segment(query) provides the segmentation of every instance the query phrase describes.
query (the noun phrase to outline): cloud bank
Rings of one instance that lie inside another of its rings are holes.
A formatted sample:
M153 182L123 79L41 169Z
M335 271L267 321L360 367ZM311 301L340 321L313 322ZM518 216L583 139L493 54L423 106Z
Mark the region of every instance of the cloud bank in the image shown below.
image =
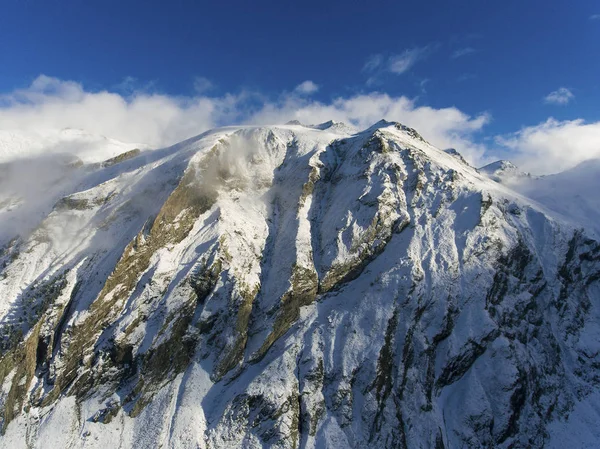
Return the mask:
M204 92L186 98L146 92L135 92L129 96L107 91L92 92L85 89L80 83L62 80L42 75L33 81L30 86L0 97L0 129L37 132L42 129L80 128L92 133L103 135L125 142L140 142L156 147L166 146L198 134L212 127L235 124L273 124L295 119L307 124L322 122L332 119L351 123L360 128L366 127L383 118L401 122L415 128L434 144L443 148L452 146L461 149L470 160L477 161L483 156L484 148L474 143L471 137L489 121L489 115L483 114L473 117L453 107L439 109L417 105L415 101L404 96L394 97L381 93L359 94L322 103L309 97L319 89L316 83L306 80L290 92L285 92L273 101L256 92L244 92L210 97Z
M280 124L290 120L311 124L332 120L344 121L362 129L382 119L401 122L416 129L433 144L441 148L456 147L475 167L492 161L494 153L509 152L508 157L528 171L540 174L557 172L592 158L600 158L600 122L588 123L582 120L560 121L551 118L537 125L526 127L516 132L486 140L479 138L492 118L487 112L472 116L455 107L435 108L418 104L416 99L377 92L363 93L340 97L324 102L312 96L319 88L318 84L308 80L273 99L257 92L243 91L210 96L210 81L199 78L199 86L193 96L173 96L139 90L127 95L111 91L89 91L82 84L41 75L30 86L0 96L0 130L41 135L42 130L59 130L65 128L79 128L93 134L107 136L123 142L148 144L153 147L164 147L193 136L213 127L236 124Z

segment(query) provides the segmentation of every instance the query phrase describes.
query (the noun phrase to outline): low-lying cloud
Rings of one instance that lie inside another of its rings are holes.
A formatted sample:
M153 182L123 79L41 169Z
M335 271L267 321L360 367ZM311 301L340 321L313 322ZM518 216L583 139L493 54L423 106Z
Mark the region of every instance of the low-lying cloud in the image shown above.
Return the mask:
M184 97L144 92L135 92L128 96L108 91L91 92L79 83L41 75L28 87L0 97L0 129L38 132L43 129L79 128L91 133L107 136L125 142L139 142L155 147L166 146L198 134L212 127L235 124L273 124L295 119L307 124L322 122L332 119L350 123L360 128L369 126L382 118L399 121L413 127L434 144L443 148L451 146L458 148L471 160L477 161L483 156L484 148L474 143L471 137L489 121L489 115L483 114L473 117L454 107L438 109L418 105L415 101L404 96L394 97L381 93L359 94L347 97L340 97L324 103L309 97L318 90L317 84L306 80L290 92L283 93L276 100L270 100L259 93L246 91L218 96L210 96L205 93Z
M0 129L13 129L25 131L36 131L44 129L79 128L92 133L104 135L126 142L140 142L155 146L161 146L173 143L216 125L217 123L238 119L235 115L240 112L238 107L244 94L223 96L214 98L199 95L192 97L178 97L152 93L136 92L126 97L115 92L104 91L94 92L88 91L79 83L61 80L41 75L28 87L0 96Z
M145 144L156 148L170 145L217 126L237 124L275 124L297 119L307 125L336 119L363 129L383 118L401 122L416 129L431 143L441 148L456 148L475 166L490 162L494 154L509 151L508 157L528 171L541 174L556 172L573 166L587 159L600 158L600 123L587 123L582 120L561 121L550 119L538 125L526 127L514 133L486 140L479 138L492 117L484 112L474 116L467 114L455 107L435 108L418 104L417 100L402 96L392 96L379 92L361 93L322 102L312 96L320 87L312 81L306 81L272 99L258 92L243 91L211 96L210 81L202 79L195 94L191 96L173 96L140 90L127 95L107 90L90 92L82 84L41 75L30 86L0 96L0 146L2 154L2 135L10 135L7 130L22 134L31 133L42 136L42 130L59 130L65 128L78 128L95 135L104 135L123 142ZM48 148L38 148L38 154L60 151L56 144Z

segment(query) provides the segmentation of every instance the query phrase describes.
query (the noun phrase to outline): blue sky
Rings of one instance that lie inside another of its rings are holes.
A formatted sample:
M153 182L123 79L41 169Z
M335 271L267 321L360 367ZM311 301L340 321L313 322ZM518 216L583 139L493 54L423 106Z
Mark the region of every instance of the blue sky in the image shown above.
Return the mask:
M411 99L415 105L437 109L453 107L473 118L485 113L489 120L473 139L478 145L526 127L537 126L552 117L560 122L579 119L591 124L600 121L600 3L590 0L546 0L390 2L324 1L283 2L259 1L200 2L183 0L159 1L4 0L0 17L0 93L7 95L28 87L41 74L60 80L78 82L86 92L111 91L126 96L139 92L175 97L209 96L222 98L247 92L258 94L245 102L246 109L265 101L276 102L302 82L310 80L315 88L309 90L312 101L329 104L338 99L378 92Z

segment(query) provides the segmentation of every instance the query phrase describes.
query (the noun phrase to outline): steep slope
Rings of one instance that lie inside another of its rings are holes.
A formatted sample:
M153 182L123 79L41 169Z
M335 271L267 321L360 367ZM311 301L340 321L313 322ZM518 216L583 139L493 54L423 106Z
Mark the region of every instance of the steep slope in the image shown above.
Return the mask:
M600 283L600 244L504 186L494 182L453 155L432 147L410 127L383 121L360 133L334 122L308 127L296 123L268 128L227 128L210 132L173 147L94 167L81 167L78 180L31 234L9 239L4 247L0 286L3 345L0 368L3 447L513 447L538 447L557 444L572 425L567 416L574 410L590 422L598 421L597 411L586 405L600 380ZM596 429L579 438L600 438Z

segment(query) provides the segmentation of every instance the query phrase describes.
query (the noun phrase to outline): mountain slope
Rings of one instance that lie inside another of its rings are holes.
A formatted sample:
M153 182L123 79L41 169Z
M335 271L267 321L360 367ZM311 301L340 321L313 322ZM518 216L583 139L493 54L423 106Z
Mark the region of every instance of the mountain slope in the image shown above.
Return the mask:
M573 410L593 423L598 412L585 405L600 381L599 314L600 244L501 184L495 183L453 155L432 147L411 128L383 121L360 133L334 122L308 127L296 123L266 128L227 128L210 132L167 149L144 153L114 164L77 167L77 181L30 235L5 236L0 286L4 354L0 362L3 447L378 447L539 447L556 444L570 428L569 413ZM574 436L574 445L600 436L593 430Z

